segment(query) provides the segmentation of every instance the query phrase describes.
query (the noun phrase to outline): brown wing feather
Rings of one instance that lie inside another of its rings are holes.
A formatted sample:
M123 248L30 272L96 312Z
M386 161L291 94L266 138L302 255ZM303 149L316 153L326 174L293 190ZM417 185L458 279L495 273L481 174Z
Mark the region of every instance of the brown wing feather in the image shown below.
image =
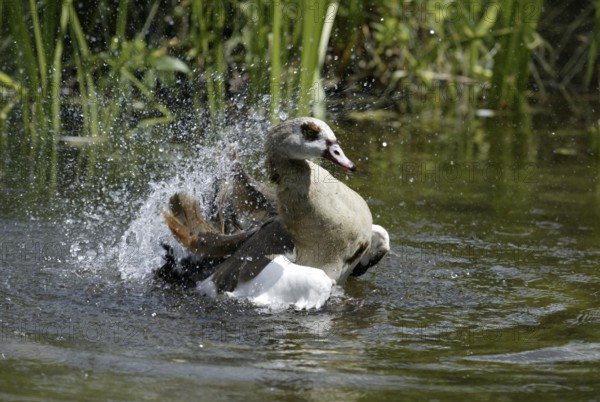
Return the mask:
M205 220L199 210L197 202L191 197L184 194L176 193L171 197L169 202L170 212L163 212L166 223L176 239L187 249L191 252L212 258L220 258L231 254L237 250L241 244L251 236L256 230L252 230L232 235L226 235L222 234Z

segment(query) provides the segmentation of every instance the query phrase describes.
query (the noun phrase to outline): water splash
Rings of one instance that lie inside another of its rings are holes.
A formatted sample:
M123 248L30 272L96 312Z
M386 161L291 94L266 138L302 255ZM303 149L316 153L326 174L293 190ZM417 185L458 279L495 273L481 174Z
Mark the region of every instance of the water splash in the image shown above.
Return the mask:
M150 278L153 270L161 266L164 262L162 257L165 252L160 244L166 243L173 246L176 255L183 255L183 249L173 238L164 221L162 212L168 208L168 200L175 192L184 192L197 198L202 209L213 196L215 180L229 177L233 171L232 159L238 159L244 168L256 173L258 165L262 171L262 161L258 162L268 124L267 119L256 117L237 122L223 123L208 130L215 134L203 144L191 145L183 152L175 146L168 148L162 147L162 152L169 152L173 155L172 162L165 166L161 165L163 179L156 179L149 183L147 192L137 198L134 206L125 211L113 211L122 203L112 203L88 212L84 218L83 240L74 244L71 248L71 258L80 266L85 263L93 272L101 272L116 268L116 272L127 282L141 283ZM101 237L100 232L112 232L109 237L116 239L112 244L99 245L88 240ZM120 194L122 200L136 198L136 194ZM107 227L101 230L96 225L101 223ZM116 221L129 223L119 225Z
M166 210L169 197L176 192L183 192L198 198L202 210L214 193L214 183L216 179L229 177L233 171L232 158L244 160L260 152L266 127L265 121L260 119L244 124L222 125L218 128L221 139L209 146L197 146L197 152L194 158L181 161L174 168L175 173L171 179L152 184L152 191L139 210L131 223L124 233L118 247L118 269L124 280L137 280L147 278L154 269L162 265L163 250L161 244L166 243L173 245L177 253L183 253L182 249L173 239L162 217L162 211Z

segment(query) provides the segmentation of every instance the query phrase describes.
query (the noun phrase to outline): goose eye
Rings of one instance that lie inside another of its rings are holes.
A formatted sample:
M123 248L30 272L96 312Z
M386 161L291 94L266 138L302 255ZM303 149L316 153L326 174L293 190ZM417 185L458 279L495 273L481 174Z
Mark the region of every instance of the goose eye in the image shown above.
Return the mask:
M301 126L301 131L303 136L306 141L316 141L319 137L321 130L319 126L313 122L306 122L308 123L303 123Z

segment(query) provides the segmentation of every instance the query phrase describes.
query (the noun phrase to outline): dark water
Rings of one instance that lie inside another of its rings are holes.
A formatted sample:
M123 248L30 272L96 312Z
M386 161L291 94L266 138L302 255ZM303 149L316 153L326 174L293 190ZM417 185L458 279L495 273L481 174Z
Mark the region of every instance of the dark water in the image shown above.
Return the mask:
M411 123L343 124L338 131L347 155L358 161L359 172L346 181L368 200L376 222L389 229L393 251L367 275L348 282L344 295L336 298L320 311L271 313L233 300L209 301L189 291L162 288L151 281L147 273L158 260L159 240L168 240L158 213L172 189L204 182L195 174L193 184L157 171L174 165L155 165L136 185L98 186L95 191L80 191L72 184L53 199L24 189L2 175L0 306L0 400L234 400L531 400L533 396L554 400L596 401L600 392L600 191L598 162L587 153L587 137L580 132L539 128L514 142L514 126L500 121L483 122L465 136L460 126L417 129Z

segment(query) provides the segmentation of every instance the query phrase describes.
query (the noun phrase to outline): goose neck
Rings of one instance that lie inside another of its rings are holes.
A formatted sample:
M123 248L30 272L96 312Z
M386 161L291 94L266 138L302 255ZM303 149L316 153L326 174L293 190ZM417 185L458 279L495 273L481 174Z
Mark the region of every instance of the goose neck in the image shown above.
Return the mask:
M310 181L311 170L308 161L277 157L270 155L266 161L266 165L270 180L276 184L291 180L300 182L303 178L308 181Z

